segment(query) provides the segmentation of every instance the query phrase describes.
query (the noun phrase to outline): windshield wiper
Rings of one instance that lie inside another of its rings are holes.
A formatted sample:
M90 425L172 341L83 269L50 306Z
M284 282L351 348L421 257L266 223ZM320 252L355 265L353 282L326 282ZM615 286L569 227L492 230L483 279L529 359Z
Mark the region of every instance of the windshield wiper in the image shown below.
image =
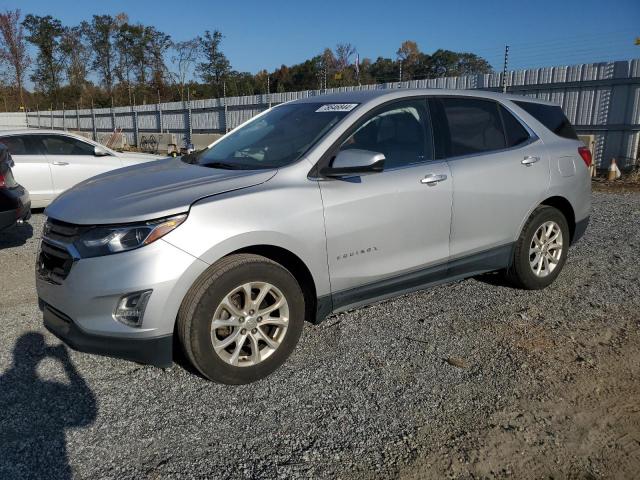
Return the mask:
M214 168L232 170L251 169L251 167L241 165L232 163L222 162L217 161L203 164L200 165L209 168Z

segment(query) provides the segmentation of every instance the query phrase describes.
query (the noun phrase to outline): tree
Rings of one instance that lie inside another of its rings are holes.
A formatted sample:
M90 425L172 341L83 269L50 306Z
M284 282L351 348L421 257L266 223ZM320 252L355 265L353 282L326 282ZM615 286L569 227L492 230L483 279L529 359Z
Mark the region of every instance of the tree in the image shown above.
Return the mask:
M417 63L419 57L420 51L416 42L411 40L407 40L402 43L400 47L396 53L398 58L403 64L410 65Z
M173 47L175 54L171 59L173 63L177 65L178 70L174 75L179 86L180 100L184 102L185 96L185 86L187 78L189 77L196 63L200 57L201 49L200 47L202 39L198 36L193 39L175 43Z
M144 52L144 41L143 36L144 28L140 25L130 25L127 18L124 15L117 19L118 27L114 34L114 43L117 53L117 65L115 69L115 74L120 84L125 84L128 92L128 99L130 106L133 102L132 79L134 70L137 74L139 83L144 83L145 79Z
M221 90L221 84L223 80L229 73L231 69L230 63L221 49L220 46L223 36L221 32L216 29L213 33L207 30L200 41L200 45L203 61L197 65L196 70L202 80L206 83L214 85L214 91L216 96L220 96Z
M7 10L5 13L0 14L0 61L6 62L10 69L9 73L12 81L18 92L20 106L24 108L24 79L25 73L30 63L30 58L27 51L23 25L20 23L21 13L18 8L14 11Z
M484 59L472 53L461 53L439 49L430 56L431 61L430 70L432 78L439 77L453 76L474 74L489 73L492 71L491 65Z
M75 27L66 27L62 36L60 46L61 50L66 61L65 63L66 75L69 85L73 87L82 87L86 82L91 55L91 51L87 45L80 25Z
M402 71L402 80L410 80L415 78L416 74L415 70L420 58L421 53L416 42L409 40L405 40L396 52L397 58L401 65Z
M165 62L165 56L173 44L170 36L152 27L145 27L146 49L150 74L150 86L158 92L163 92L165 88L166 80L170 75L169 70Z
M338 43L335 49L335 65L337 70L341 72L351 65L352 58L356 53L356 48L352 44L348 43Z
M49 96L53 101L57 103L65 57L60 47L61 38L64 32L64 28L59 20L49 15L43 17L30 14L25 17L23 24L29 34L26 39L37 47L38 51L34 70L31 78L38 88Z
M114 71L116 63L116 50L114 46L114 35L118 26L114 17L110 15L94 15L91 22L82 22L81 28L93 51L93 59L91 65L92 69L97 73L98 78L106 90L107 96L112 96L114 83Z

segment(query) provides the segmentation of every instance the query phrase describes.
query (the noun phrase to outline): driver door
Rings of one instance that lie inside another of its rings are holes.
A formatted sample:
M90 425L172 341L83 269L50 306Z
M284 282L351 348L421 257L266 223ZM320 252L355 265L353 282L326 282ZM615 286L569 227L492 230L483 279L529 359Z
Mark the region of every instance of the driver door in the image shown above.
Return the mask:
M418 98L396 102L378 108L357 124L338 150L354 148L383 153L386 159L383 172L342 179L319 181L324 205L328 260L334 307L353 306L375 298L382 298L429 283L445 274L449 255L449 241L452 199L452 184L447 161L433 159L432 139L426 100ZM439 178L439 181L426 183L426 177Z

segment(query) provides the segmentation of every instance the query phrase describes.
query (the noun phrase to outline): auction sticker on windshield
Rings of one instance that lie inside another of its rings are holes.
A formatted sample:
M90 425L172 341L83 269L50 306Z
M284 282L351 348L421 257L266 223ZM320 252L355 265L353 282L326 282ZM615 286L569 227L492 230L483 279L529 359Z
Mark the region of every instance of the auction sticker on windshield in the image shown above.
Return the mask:
M317 109L316 112L348 112L354 109L358 104L352 103L343 103L339 104L326 104Z

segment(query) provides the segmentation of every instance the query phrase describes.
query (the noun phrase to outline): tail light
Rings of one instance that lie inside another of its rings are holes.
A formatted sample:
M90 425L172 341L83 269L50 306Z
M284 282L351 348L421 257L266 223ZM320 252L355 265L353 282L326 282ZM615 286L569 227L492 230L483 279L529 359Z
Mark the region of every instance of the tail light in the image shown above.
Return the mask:
M1 173L0 174L0 188L5 188L7 187L7 183L5 179L5 175Z
M588 168L589 167L590 167L592 163L592 155L590 150L586 147L583 146L578 148L578 152L581 157Z

